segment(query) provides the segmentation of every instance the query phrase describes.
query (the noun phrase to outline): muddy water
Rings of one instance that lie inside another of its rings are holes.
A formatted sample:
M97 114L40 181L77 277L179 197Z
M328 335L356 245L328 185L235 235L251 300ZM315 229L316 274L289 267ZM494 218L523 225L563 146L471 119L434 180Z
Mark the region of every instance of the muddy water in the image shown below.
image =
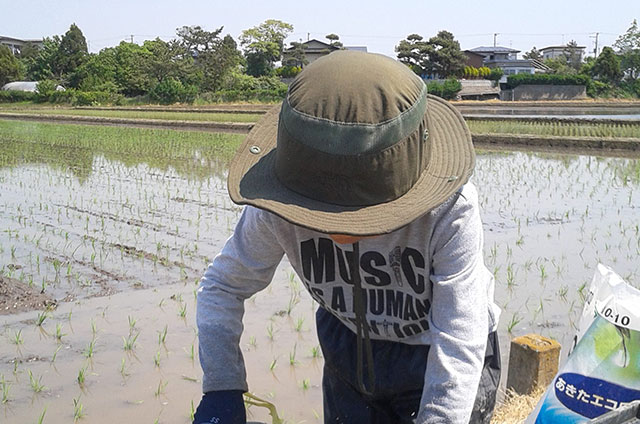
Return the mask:
M35 324L39 312L0 317L0 401L5 392L9 401L0 405L0 423L36 422L46 407L45 422L72 422L75 398L88 422L188 422L191 405L199 402L201 373L198 363L194 310L194 292L199 275L230 233L241 210L226 198L224 163L193 162L194 173L179 163L158 165L142 158L86 152L82 154L14 158L0 169L0 265L4 273L41 288L61 302L40 327ZM640 160L513 153L479 155L473 179L479 189L485 230L485 259L496 278L496 298L503 310L500 328L505 358L509 336L535 332L555 337L567 346L589 282L598 261L609 265L636 287L639 282ZM313 324L314 306L284 261L270 287L247 302L242 346L252 392L274 403L289 422L321 422L321 358L314 357L317 341ZM266 413L252 406L253 419L268 420ZM80 370L85 368L85 384L77 383ZM157 340L167 326L165 343ZM131 350L123 346L137 336ZM38 381L46 387L37 393ZM62 338L55 336L58 325Z

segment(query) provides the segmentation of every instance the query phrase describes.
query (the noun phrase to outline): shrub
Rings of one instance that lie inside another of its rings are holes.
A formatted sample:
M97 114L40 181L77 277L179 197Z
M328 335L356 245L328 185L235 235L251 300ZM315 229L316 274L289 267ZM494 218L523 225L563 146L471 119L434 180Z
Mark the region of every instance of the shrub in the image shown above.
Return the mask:
M168 78L155 85L153 89L149 93L151 100L155 101L162 104L170 104L178 102L191 103L194 101L197 94L197 88L193 86L185 86L178 80L172 78Z
M28 101L36 101L36 93L27 91L8 90L6 91L0 91L0 103L8 103Z
M610 97L612 88L610 84L604 82L592 80L587 86L586 90L588 97Z
M55 93L58 85L57 81L51 80L42 80L37 83L36 88L36 100L42 102L50 101L49 100L53 93Z
M504 75L504 71L500 68L495 68L491 69L488 79L494 81L499 81Z
M123 100L123 96L119 94L115 93L99 91L75 91L72 101L73 106L87 106L105 104L113 104L118 105L122 104Z
M291 66L287 65L276 69L276 75L283 78L293 78L299 74L302 70L302 68L298 66Z
M434 95L449 100L456 98L458 92L462 89L462 85L456 78L451 78L442 83L435 81L429 82L427 85L427 92Z
M510 75L507 79L507 87L511 89L521 85L583 85L587 86L589 83L589 78L584 75L552 74L519 74L515 75Z

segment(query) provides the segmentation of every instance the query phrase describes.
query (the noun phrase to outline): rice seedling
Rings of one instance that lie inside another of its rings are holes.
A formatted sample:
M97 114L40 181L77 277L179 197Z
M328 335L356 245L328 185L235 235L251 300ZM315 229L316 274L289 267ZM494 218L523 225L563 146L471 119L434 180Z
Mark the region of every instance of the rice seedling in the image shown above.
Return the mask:
M129 330L131 332L133 332L135 330L136 326L136 319L130 316L128 316Z
M180 303L179 309L178 313L179 317L184 318L182 319L186 318L187 307L186 303Z
M36 379L33 375L30 369L28 372L30 382L30 386L35 393L39 393L46 389L46 387L42 384L41 379L42 381L42 376Z
M193 400L191 400L190 405L190 410L188 414L189 420L191 422L193 422L195 419L195 413L196 409L195 409Z
M36 321L36 326L41 327L44 322L48 317L48 315L47 311L43 311L45 312L38 313L38 315Z
M304 317L299 317L296 321L294 328L296 332L301 332L304 321Z
M8 402L9 400L9 393L11 386L5 379L4 375L0 375L0 388L2 391L2 395L0 399L0 403L4 404Z
M319 358L321 355L321 351L319 346L315 346L311 348L311 354L312 358Z
M244 397L245 405L250 406L257 406L266 408L269 412L269 414L272 418L272 424L284 424L284 420L280 418L277 412L276 408L272 403L260 398L248 392L244 393Z
M126 369L126 362L125 358L122 358L121 360L121 364L119 370L120 373L123 378L125 378L129 376L129 374Z
M62 346L60 345L58 345L53 355L52 356L51 362L52 364L55 363L57 356L58 352L61 350Z
M192 362L195 360L195 344L191 344L190 349L184 348L183 348L184 350L187 354L189 358Z
M46 413L47 408L45 407L43 411L39 417L37 423L38 424L42 424L44 422L44 418Z
M256 338L255 336L251 336L249 340L249 346L253 347L255 350L257 347L257 343Z
M274 331L273 324L271 321L267 327L267 335L270 341L274 341Z
M89 343L83 352L83 355L88 359L94 358L93 357L95 352L95 348L96 340L94 337Z
M305 391L309 389L310 385L310 379L308 378L301 380L301 387L303 391Z
M16 345L20 345L23 344L22 331L21 329L16 332L14 332L14 335L12 339L11 338L12 343Z
M277 365L277 358L274 358L271 362L269 366L269 369L272 373L274 371Z
M296 354L297 344L294 344L294 346L292 352L289 353L289 363L291 366L295 366L298 363L296 359Z
M163 345L166 343L166 339L167 335L168 327L166 324L164 328L162 331L158 331L158 343L159 345Z
M122 336L123 342L123 349L126 351L132 351L135 349L135 345L139 335L139 333L133 334L130 333L127 337Z
M160 367L160 352L158 351L154 357L154 366L158 368Z
M80 396L77 397L79 398L73 398L74 414L73 413L74 422L78 421L79 420L84 417L83 409L83 405L80 401Z
M86 367L81 367L78 372L77 379L76 377L77 382L80 387L84 387L84 385L86 377Z
M63 338L66 334L62 332L62 328L63 328L61 323L57 323L56 326L55 334L54 335L55 339L59 342L61 342L62 336Z
M168 381L163 381L161 378L160 381L154 393L155 396L158 397L163 394L164 394L165 389L168 384Z
M523 318L516 312L514 312L508 324L507 325L507 333L512 334L513 329L521 322Z

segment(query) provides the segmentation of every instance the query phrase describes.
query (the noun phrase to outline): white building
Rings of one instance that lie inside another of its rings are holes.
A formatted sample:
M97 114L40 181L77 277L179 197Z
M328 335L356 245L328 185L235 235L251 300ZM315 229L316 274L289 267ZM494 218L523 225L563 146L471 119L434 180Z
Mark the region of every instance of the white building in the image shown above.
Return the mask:
M551 46L540 49L540 52L545 60L548 59L554 59L562 56L566 56L570 55L575 54L579 55L579 62L582 62L585 50L585 46L579 46L573 47L565 45L563 46Z
M8 47L14 55L20 53L21 49L25 44L29 43L33 44L39 48L43 48L43 40L26 40L20 39L4 36L0 36L0 45L4 45Z

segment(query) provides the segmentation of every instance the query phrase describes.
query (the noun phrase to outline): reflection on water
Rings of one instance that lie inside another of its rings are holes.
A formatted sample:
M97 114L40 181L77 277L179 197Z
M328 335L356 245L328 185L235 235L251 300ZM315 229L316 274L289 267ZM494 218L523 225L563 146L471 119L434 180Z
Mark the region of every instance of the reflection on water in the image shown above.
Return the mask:
M496 297L504 311L501 323L504 332L511 324L513 332L520 334L530 331L555 337L562 341L573 332L572 326L581 311L582 301L598 262L609 265L629 282L637 286L640 281L640 233L638 217L640 213L640 160L583 156L508 153L480 155L473 180L479 188L485 231L485 256L487 264L496 277Z

